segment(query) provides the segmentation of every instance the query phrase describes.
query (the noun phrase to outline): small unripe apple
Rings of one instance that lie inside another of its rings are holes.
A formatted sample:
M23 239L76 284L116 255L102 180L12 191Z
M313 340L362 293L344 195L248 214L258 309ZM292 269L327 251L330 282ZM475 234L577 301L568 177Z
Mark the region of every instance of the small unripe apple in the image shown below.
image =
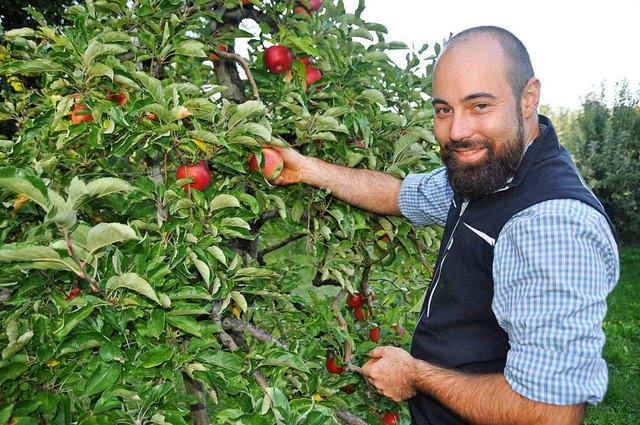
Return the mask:
M227 46L223 45L218 45L217 47L217 51L211 51L208 56L209 60L214 61L220 60L220 56L216 53L219 52L227 52L228 49Z
M293 54L289 48L279 45L275 45L266 49L264 58L266 67L270 72L279 74L290 70L294 59Z
M347 394L351 394L355 393L357 389L356 388L355 386L349 383L342 387L341 390Z
M211 181L211 173L207 164L203 159L197 163L193 164L179 166L176 172L176 179L179 180L191 177L194 181L190 183L183 185L184 190L190 188L202 191L208 187Z
M378 326L371 328L369 332L370 340L375 343L378 343L380 335L380 327Z
M365 321L369 316L369 310L365 308L361 307L356 307L354 310L354 314L355 318L359 321Z
M326 368L329 373L336 374L340 374L344 371L344 367L338 366L336 359L332 356L328 356L326 359Z
M306 83L307 91L313 83L317 81L322 77L322 73L316 68L311 66L307 66L306 68L305 66L306 74Z
M398 412L393 413L389 411L387 411L383 417L381 421L383 423L387 425L396 425L397 421L398 418L399 420L399 416Z
M395 323L390 326L390 327L397 332L400 336L404 336L406 332L406 330L402 327L400 325L400 327L396 324Z
M251 154L248 159L249 166L251 170L261 173L267 181L272 181L278 177L282 171L284 165L282 157L276 150L268 147L262 147L262 171L260 168L257 158L254 154Z

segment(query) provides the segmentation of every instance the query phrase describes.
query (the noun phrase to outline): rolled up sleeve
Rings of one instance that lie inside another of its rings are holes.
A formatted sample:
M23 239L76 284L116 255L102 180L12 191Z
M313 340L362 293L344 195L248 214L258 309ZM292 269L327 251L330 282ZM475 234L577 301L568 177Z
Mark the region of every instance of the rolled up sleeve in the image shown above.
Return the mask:
M437 224L444 227L453 193L448 183L445 167L441 167L427 174L410 174L403 180L399 197L399 208L402 214L412 222L416 226L432 224Z
M617 246L605 218L591 207L574 200L555 200L541 203L514 216L506 225L496 243L494 266L495 289L493 307L498 322L508 334L510 345L504 375L513 390L532 400L559 405L567 405L585 403L597 404L605 395L608 383L608 369L602 355L605 338L602 327L606 312L606 299L620 277Z

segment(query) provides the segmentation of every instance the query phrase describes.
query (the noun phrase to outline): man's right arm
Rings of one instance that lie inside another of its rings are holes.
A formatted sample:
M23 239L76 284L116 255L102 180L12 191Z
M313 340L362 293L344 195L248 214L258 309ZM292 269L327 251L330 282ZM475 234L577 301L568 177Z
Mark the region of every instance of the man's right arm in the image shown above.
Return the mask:
M282 173L272 183L280 185L295 183L304 183L315 187L328 189L336 197L352 205L374 213L388 215L401 215L398 204L398 200L402 183L401 180L383 172L361 169L350 168L326 162L317 158L305 156L290 148L281 148L270 146L279 152L283 158L284 166Z

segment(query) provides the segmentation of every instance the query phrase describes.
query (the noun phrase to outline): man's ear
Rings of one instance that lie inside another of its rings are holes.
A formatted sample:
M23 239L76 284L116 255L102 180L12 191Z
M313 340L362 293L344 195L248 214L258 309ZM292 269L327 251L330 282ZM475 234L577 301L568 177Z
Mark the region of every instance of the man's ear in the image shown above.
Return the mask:
M533 114L537 114L540 98L541 84L539 79L533 76L527 83L522 93L521 104L524 119L530 118Z

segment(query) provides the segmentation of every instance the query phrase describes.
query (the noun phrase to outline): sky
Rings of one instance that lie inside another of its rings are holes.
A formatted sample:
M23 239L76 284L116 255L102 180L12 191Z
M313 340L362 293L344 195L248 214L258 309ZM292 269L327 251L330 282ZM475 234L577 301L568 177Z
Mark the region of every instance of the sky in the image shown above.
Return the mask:
M600 93L604 81L607 98L613 97L615 84L627 78L633 93L640 89L640 0L540 0L524 2L513 0L366 0L362 18L366 21L382 24L388 28L387 41L401 41L418 49L426 42L431 46L466 28L479 25L494 25L502 27L514 33L527 46L535 73L542 83L541 104L559 108L580 109L582 100L591 92ZM358 0L343 0L347 11L353 13L357 8ZM405 51L396 56L389 55L400 64L404 64Z

